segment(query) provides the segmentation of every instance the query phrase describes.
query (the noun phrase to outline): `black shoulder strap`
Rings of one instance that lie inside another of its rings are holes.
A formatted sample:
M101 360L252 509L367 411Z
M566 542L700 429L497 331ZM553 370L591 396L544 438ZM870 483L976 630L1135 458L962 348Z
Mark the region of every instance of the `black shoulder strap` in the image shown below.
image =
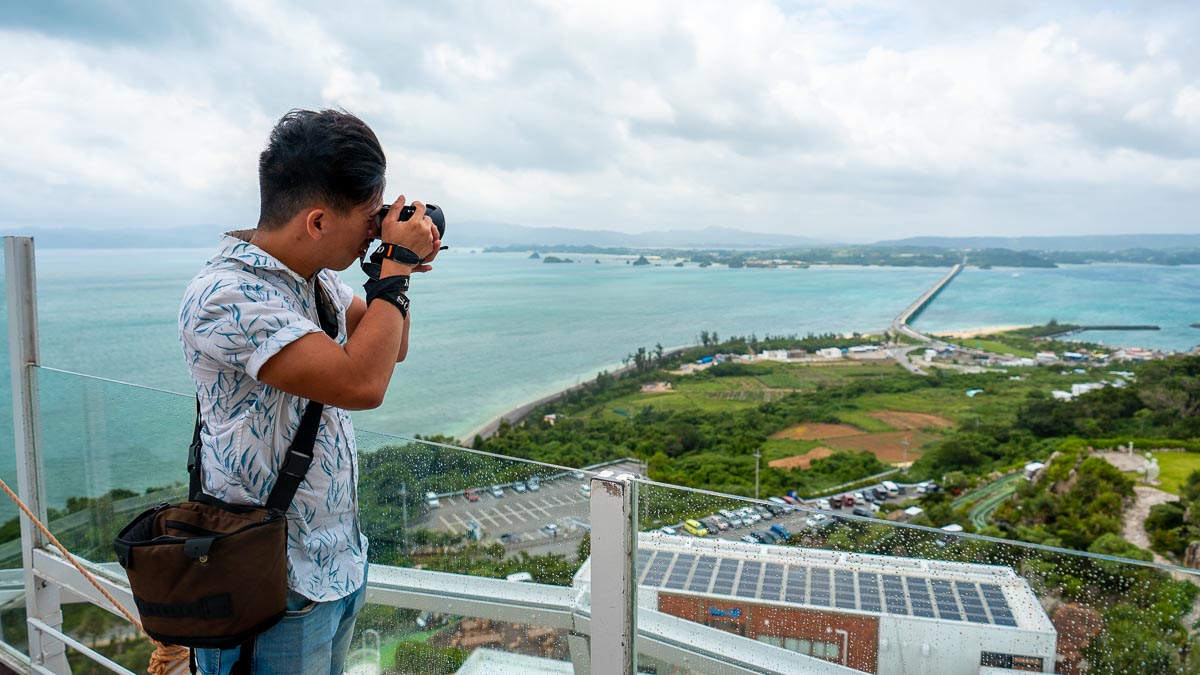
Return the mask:
M313 451L324 405L317 401L309 401L296 433L286 453L274 486L266 501L265 507L284 511L288 509L300 484L305 477L313 459ZM202 491L202 479L200 428L200 404L197 396L197 419L192 443L189 453L190 493L193 499ZM315 279L316 299L319 320L322 328L329 337L336 339L338 330L336 309L326 295L320 281Z
M188 460L187 466L190 478L188 495L190 500L195 500L202 490L201 439L201 427L200 404L197 394L196 401L196 422L192 441L189 447Z

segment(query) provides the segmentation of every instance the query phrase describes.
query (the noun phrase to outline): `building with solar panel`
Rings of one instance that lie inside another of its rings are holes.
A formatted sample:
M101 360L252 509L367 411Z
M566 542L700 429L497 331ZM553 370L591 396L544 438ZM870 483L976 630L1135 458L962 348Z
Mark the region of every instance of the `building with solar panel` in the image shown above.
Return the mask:
M823 661L859 671L887 675L922 673L941 675L975 675L1016 671L1054 672L1057 632L1027 582L1008 567L939 561L674 536L654 532L639 534L637 569L640 606L696 622L709 628L697 628L696 639L702 642L710 629L730 632ZM586 561L575 577L575 587L590 591L591 560Z

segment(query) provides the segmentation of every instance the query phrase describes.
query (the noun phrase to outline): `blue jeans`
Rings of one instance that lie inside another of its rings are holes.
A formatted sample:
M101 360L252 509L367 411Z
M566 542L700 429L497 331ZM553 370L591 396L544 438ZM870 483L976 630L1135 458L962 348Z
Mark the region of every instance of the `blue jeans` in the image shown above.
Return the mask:
M279 623L257 637L252 658L252 672L256 675L338 675L342 673L353 634L356 617L365 603L366 584L365 577L363 585L352 594L336 601L315 602L289 589L287 599L287 611ZM240 655L240 647L230 649L196 649L198 670L205 675L228 675Z

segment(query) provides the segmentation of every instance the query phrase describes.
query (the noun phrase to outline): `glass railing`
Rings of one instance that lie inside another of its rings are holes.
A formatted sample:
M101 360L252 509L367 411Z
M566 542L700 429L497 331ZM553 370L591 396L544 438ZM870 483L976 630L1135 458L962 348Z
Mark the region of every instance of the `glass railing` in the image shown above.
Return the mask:
M560 624L573 579L588 545L588 472L500 457L465 449L358 431L360 523L370 541L371 587L388 600L369 604L359 619L350 660L359 672L482 672L499 664L545 663L544 673L571 668L568 629ZM75 555L94 563L114 562L111 539L133 516L158 503L183 499L186 492L186 452L195 419L195 400L181 395L41 367L34 369L50 529ZM134 670L143 669L148 648L121 619L90 605L75 605L64 611L64 631ZM394 584L396 570L443 572L423 594L405 585L413 571ZM544 586L562 587L540 623L537 607L521 607ZM20 568L20 539L0 543L4 568ZM68 649L77 673L95 665ZM509 601L516 608L497 612L495 606ZM105 571L120 580L120 570L110 566ZM468 595L448 603L443 595Z
M1120 558L1128 550L1114 546L1112 555L1087 554L911 525L904 521L907 495L882 495L883 507L828 511L701 491L634 478L638 497L636 547L638 669L648 673L714 672L721 663L738 672L982 673L989 668L1053 672L1196 672L1194 629L1197 571ZM587 625L592 579L590 506L593 473L422 441L358 431L360 524L371 541L370 602L359 619L348 666L358 673L589 672ZM194 420L194 400L186 396L38 367L35 376L50 529L75 553L94 563L112 562L112 536L141 509L184 497L186 449ZM64 632L138 672L150 649L124 621L93 605L79 602L64 609ZM0 611L6 642L19 646L23 636L22 597L14 595ZM20 569L19 540L0 543L9 549L2 568ZM69 649L74 672L102 672L98 665ZM601 467L616 474L645 472L634 460Z
M1200 579L1196 571L909 525L904 507L916 494L872 495L856 516L849 505L832 511L716 494L647 482L640 486L638 573L641 607L691 621L695 645L705 645L716 635L732 633L745 641L791 652L796 663L814 668L828 664L878 674L923 672L977 674L987 667L1062 673L1197 673L1193 633Z

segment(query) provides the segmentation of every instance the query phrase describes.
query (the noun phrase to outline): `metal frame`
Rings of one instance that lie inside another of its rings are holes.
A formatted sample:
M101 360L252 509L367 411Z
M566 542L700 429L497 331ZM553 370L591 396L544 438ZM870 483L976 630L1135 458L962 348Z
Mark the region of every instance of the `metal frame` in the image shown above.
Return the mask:
M636 671L636 571L637 483L630 474L617 475L611 471L604 471L591 479L590 516L592 539L591 556L592 578L589 602L590 617L598 629L591 632L590 660L600 674L633 675Z
M13 415L19 496L40 520L46 521L46 509L43 499L45 492L41 453L37 438L39 418L32 368L40 363L36 303L36 270L32 237L4 237L5 271L7 286L9 352L10 359ZM40 576L34 564L33 552L44 545L43 537L28 518L23 515L20 519L27 616L31 622L35 620L52 629L61 630L62 621L61 600L58 587ZM69 672L64 643L47 630L29 630L29 656L32 664L57 672Z

